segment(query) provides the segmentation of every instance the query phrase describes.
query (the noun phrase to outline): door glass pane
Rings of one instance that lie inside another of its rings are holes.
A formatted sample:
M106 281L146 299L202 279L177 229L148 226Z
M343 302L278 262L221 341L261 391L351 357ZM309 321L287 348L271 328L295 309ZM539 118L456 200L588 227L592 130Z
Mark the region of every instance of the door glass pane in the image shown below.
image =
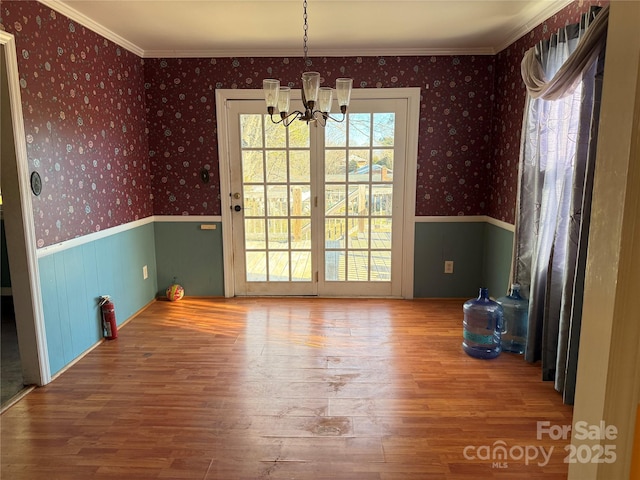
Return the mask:
M291 251L292 274L291 281L312 281L312 274L311 251Z
M346 150L342 149L337 150L329 150L325 151L325 182L345 182L347 170L347 155Z
M289 270L289 252L285 251L279 252L273 252L269 252L269 273L268 280L273 282L284 281L290 281Z
M379 249L387 249L391 250L392 222L392 218L371 218L372 244L372 248Z
M391 277L391 251L371 251L371 281L390 281Z
M266 256L266 252L262 251L254 252L256 251L246 251L246 281L266 281L267 277L266 273L267 269Z
M365 282L369 280L369 251L349 251L347 264L348 280L351 281L363 281Z
M359 218L357 219L350 219L349 223L353 226L349 229L348 244L349 249L369 249L369 219L365 218Z
M356 185L349 185L349 205L348 214L351 216L368 216L369 212L368 210L369 204L369 185L361 184Z
M287 182L287 155L285 150L278 150L274 151L266 151L266 183Z
M258 249L266 249L266 238L265 219L245 219L245 247L247 250Z
M354 147L371 146L371 114L367 113L355 113L348 115L348 142L349 146Z
M377 182L386 182L391 183L393 180L393 149L378 149L373 151L373 157L372 161L373 165L372 176L372 181Z
M343 218L327 218L325 221L325 248L330 249L345 248L346 230L346 220Z
M267 188L267 216L274 216L285 217L288 215L289 207L289 203L286 185L269 185Z
M250 216L248 217L263 216L265 213L264 186L260 185L244 185L244 213L245 217Z
M376 216L391 216L392 212L392 187L385 185L372 185L371 204L371 215Z
M289 250L289 238L288 219L270 219L268 221L268 248L271 250Z
M242 152L242 162L243 182L248 183L260 183L264 182L263 153L262 151L246 150Z
M362 149L351 149L349 153L349 182L368 182L370 174L370 151Z
M282 125L278 124L273 124L270 119L268 115L265 115L265 148L286 148L286 135L287 131Z
M375 113L373 116L373 129L374 135L373 146L394 146L395 124L395 114L391 113Z
M262 115L240 115L241 137L241 148L261 148L263 145L263 138Z
M310 163L309 150L291 150L289 153L289 174L290 182L295 183L310 183Z
M328 122L325 127L325 147L346 147L346 122L340 123L332 122Z
M311 250L311 218L291 218L291 247L294 249L300 249Z
M288 127L289 139L289 148L303 148L308 149L310 145L309 126L304 122L300 121L296 121ZM280 124L280 129L284 130Z
M334 250L327 250L325 253L325 281L345 281L346 277L345 268L346 264L344 260L346 251Z
M311 202L310 185L294 185L290 187L291 199L291 216L304 217L309 217L311 214Z
M293 247L297 249L301 248L310 249L311 245L311 192L310 185L290 185L290 207L292 243Z
M344 185L325 185L325 214L328 216L342 215L346 213L346 208L347 208L345 191L347 187Z

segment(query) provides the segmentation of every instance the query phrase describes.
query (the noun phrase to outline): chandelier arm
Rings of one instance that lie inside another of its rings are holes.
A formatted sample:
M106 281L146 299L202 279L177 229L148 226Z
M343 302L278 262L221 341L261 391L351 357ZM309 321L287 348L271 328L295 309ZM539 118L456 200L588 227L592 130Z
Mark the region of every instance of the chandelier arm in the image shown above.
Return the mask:
M344 111L342 114L342 118L339 119L335 117L328 113L318 111L318 112L323 118L326 124L327 119L329 119L337 123L341 123L345 121L346 117L346 113Z
M280 114L281 116L280 120L274 120L273 115L269 115L270 119L273 124L283 124L286 128L297 119L300 118L305 114L297 110L285 115Z
M313 120L318 124L323 127L325 127L326 126L327 118L330 118L325 113L318 111L314 111L312 115Z
M294 121L302 117L303 113L299 111L295 111L283 118L283 124L285 127L289 127Z

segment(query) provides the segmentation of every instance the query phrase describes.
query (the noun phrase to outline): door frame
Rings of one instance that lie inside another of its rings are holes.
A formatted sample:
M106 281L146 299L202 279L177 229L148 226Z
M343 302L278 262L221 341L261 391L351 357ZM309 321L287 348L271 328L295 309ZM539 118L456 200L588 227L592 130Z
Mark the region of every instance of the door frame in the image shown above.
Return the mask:
M353 89L351 99L407 99L406 157L403 199L403 227L401 297L407 299L413 298L415 218L418 140L420 100L420 87L410 87L406 88ZM230 170L231 162L229 139L228 102L234 100L262 100L264 96L261 89L216 89L216 110L218 141L219 167L221 200L222 233L224 257L224 289L226 298L235 296L234 265L232 241L231 180ZM292 101L300 102L300 90L292 91Z
M4 49L15 152L15 164L11 163L10 168L5 174L17 175L14 194L20 199L4 211L7 245L7 249L10 256L10 268L17 332L24 384L45 385L51 381L51 377L46 339L44 315L40 285L40 277L38 265L35 227L29 182L29 169L25 138L24 123L21 100L15 39L13 35L0 30L0 48Z

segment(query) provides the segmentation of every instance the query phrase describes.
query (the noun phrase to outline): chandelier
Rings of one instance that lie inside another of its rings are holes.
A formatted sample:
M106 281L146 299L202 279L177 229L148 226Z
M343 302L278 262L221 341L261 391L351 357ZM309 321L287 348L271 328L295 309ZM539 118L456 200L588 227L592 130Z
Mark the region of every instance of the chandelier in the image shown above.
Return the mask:
M330 114L333 98L333 89L329 87L320 87L320 72L303 72L302 77L302 100L304 111L295 110L289 113L291 88L287 86L281 86L278 79L263 79L263 87L268 113L273 123L282 124L287 127L297 119L308 123L314 121L324 126L328 119L338 122L344 121L349 103L352 89L352 78L336 78L336 94L339 107L342 115L340 119L334 118ZM307 0L303 0L304 34L303 38L304 52L304 64L306 68L309 64L307 42L308 38L307 9ZM274 120L273 114L278 112L280 119Z

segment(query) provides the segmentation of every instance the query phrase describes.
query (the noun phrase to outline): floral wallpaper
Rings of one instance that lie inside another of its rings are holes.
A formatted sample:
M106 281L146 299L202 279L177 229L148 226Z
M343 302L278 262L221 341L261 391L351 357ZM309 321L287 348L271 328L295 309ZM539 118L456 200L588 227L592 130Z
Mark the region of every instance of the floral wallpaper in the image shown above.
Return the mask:
M494 69L493 56L433 56L429 57L378 57L312 58L312 67L321 73L324 84L333 85L337 77L348 76L354 78L354 88L421 87L421 93L416 210L418 215L476 215L485 213L484 188L489 172L486 160L491 152L490 134ZM296 88L300 88L299 76L304 69L302 58L215 58L211 59L145 59L145 89L149 130L149 144L154 196L154 213L163 215L188 214L220 214L215 105L215 88L261 88L263 78L278 78ZM207 185L200 180L199 172L204 168L209 171L212 182Z
M33 198L37 243L41 247L152 215L217 215L221 214L215 103L215 88L260 88L263 77L277 77L299 89L299 75L304 68L301 58L257 58L142 59L36 1L3 1L0 5L0 27L15 35L30 170L38 171L43 179L42 195ZM333 84L338 76L351 76L357 88L414 87L421 88L416 209L417 216L488 215L509 222L514 222L520 134L525 94L519 71L520 59L528 47L561 26L575 21L590 5L607 3L578 0L495 56L460 56L312 58L313 68L321 72L324 84ZM207 170L210 182L202 182L201 170Z
M520 65L522 58L527 50L540 41L548 38L561 27L578 22L582 13L587 12L592 5L603 6L609 3L608 1L586 1L580 0L572 3L502 51L496 55L495 87L495 97L492 136L493 149L491 161L491 173L485 197L487 201L486 214L494 218L511 223L515 223L515 212L517 191L520 142L526 96L526 89L521 78Z
M41 196L32 196L37 246L42 247L153 215L149 172L144 95L143 66L140 58L62 15L36 2L28 1L3 1L0 5L1 27L15 36L29 167L29 171L37 171L43 180Z
M321 73L325 84L332 85L339 76L352 76L356 88L421 87L416 208L417 216L487 215L514 223L520 134L525 97L525 90L520 75L520 61L526 49L562 26L574 22L593 4L601 5L607 2L577 0L549 19L496 56L368 57L312 58L313 68ZM159 214L220 214L215 108L215 88L260 88L263 78L276 77L296 88L300 88L299 77L304 68L302 58L215 58L211 59L148 59L145 63L146 93L151 167L154 180L154 213ZM199 181L199 170L207 169L213 181L208 185Z

